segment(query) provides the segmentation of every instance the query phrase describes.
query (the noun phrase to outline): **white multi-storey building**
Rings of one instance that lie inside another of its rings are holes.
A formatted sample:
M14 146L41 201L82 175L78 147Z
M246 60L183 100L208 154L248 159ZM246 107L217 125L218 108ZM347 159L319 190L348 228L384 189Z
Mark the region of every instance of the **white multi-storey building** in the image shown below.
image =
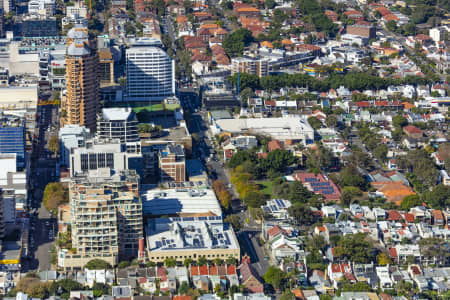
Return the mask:
M70 166L70 156L72 149L85 146L86 141L90 136L90 130L83 126L75 124L66 125L60 129L59 133L60 149L61 149L60 154L60 164L67 167Z
M128 101L150 101L155 100L157 101L175 95L175 67L174 62L163 49L160 48L161 43L149 38L142 38L135 42L126 52L127 98Z
M47 16L47 17L52 16L55 14L55 0L30 0L28 3L28 11L30 14L34 14L38 15Z
M97 128L97 134L98 138L103 139L110 139L108 140L119 139L122 143L129 142L139 142L138 124L135 113L133 112L131 108L103 108L101 113L98 117Z
M82 147L72 149L70 157L70 168L71 176L75 176L88 173L90 171L105 168L113 169L115 173L130 169L136 170L140 174L142 170L142 161L141 146L140 142L121 143L120 140L111 140L94 139L86 141L84 148Z

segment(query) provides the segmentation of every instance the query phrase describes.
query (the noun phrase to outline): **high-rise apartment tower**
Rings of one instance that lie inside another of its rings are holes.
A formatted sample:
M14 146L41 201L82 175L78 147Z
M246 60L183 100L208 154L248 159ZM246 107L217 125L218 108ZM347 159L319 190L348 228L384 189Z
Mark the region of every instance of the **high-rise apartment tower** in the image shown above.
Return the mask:
M86 27L74 27L69 32L67 36L66 75L66 86L67 90L66 94L63 98L62 108L63 112L62 119L62 124L78 124L89 128L91 132L95 132L96 126L96 118L98 110L99 90L99 81L97 72L98 70L99 60L97 52L94 46L96 44L90 41Z

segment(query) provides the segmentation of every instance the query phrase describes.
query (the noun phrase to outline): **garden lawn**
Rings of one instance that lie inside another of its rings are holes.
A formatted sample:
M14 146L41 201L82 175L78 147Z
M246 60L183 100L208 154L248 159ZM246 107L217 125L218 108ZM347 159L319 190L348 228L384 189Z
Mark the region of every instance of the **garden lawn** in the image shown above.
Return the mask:
M256 181L256 185L257 183L260 187L262 192L265 194L269 195L270 198L272 195L272 182L270 181Z

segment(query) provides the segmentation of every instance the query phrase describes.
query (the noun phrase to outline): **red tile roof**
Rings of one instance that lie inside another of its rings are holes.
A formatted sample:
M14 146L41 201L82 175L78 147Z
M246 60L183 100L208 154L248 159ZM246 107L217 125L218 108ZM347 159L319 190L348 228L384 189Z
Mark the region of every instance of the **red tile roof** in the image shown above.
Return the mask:
M332 263L331 268L332 273L343 273L341 269L341 268L340 264L333 264Z
M274 237L275 236L283 232L283 230L277 225L273 226L275 227L270 228L267 232L268 236Z
M245 286L246 286L250 293L259 293L263 292L264 287L262 282L258 275L257 274L253 269L247 259L242 262L239 268L241 277L241 283ZM248 281L252 279L252 278L258 282L255 286L254 281L251 281L251 285L247 286L246 285Z
M209 269L209 275L218 275L218 268L215 266L210 266Z
M370 107L370 102L368 101L358 101L360 102L356 102L356 106L359 107Z
M389 105L388 101L375 101L375 106L389 106Z
M386 14L388 15L384 15L383 17L386 21L390 21L392 20L397 21L399 20L398 17L393 14Z
M431 40L431 37L427 35L423 34L419 34L414 37L415 40L426 41Z
M192 264L191 268L190 273L191 271L191 276L198 276L200 274L199 271L199 267L197 266L193 266Z
M398 211L393 210L389 210L391 211L388 211L388 215L387 220L390 221L398 221L403 219L401 215Z
M227 265L227 275L236 275L236 266L234 265Z
M183 295L185 296L173 296L173 299L171 300L191 300L191 296L187 295Z
M268 148L269 152L276 150L280 150L284 149L284 147L282 143L278 140L271 140L268 144Z
M414 275L420 275L421 273L418 267L417 266L413 266L412 265L411 270Z
M404 213L403 215L406 222L411 223L413 223L415 218L415 216L413 214L409 213Z
M374 9L377 11L383 16L387 15L392 14L390 10L384 7L378 7Z
M403 130L410 134L414 133L418 133L421 134L422 132L422 130L421 130L417 127L413 125L408 125L404 127L403 126Z
M200 274L198 275L208 275L208 266L204 265L206 266L199 266L199 272Z

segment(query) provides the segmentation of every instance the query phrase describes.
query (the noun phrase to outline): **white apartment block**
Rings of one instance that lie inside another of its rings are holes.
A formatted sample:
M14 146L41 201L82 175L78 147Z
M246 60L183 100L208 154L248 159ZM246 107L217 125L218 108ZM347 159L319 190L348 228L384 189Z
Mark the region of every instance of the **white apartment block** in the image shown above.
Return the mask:
M127 97L129 101L145 101L160 100L175 95L175 66L174 62L165 51L148 39L149 43L141 40L133 45L126 52Z

